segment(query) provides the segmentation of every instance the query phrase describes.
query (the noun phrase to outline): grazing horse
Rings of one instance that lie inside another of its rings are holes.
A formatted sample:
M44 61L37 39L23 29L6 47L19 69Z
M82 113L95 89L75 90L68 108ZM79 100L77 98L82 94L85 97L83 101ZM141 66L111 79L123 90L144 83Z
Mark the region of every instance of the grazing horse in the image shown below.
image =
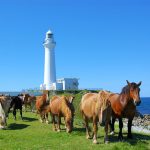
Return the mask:
M58 133L61 129L60 128L61 117L64 117L66 128L66 132L70 133L72 130L73 126L74 112L73 101L74 97L72 96L53 96L50 101L50 112L52 119L53 126L53 130L58 131ZM58 119L57 123L57 127L56 129L55 122L55 117L56 115Z
M49 102L47 102L47 95L45 94L41 95L43 96L38 96L36 102L36 109L38 114L40 114L40 121L43 123L44 122L48 123L49 122L48 119L49 106Z
M111 127L112 133L110 134L114 134L114 124L117 117L119 120L119 131L118 138L119 140L123 140L122 130L123 126L122 118L128 118L128 133L127 137L130 138L132 138L131 128L132 126L132 121L135 115L136 111L136 106L140 104L141 103L140 96L140 90L139 86L141 85L141 82L140 82L137 84L133 82L131 84L128 80L127 83L127 85L123 88L120 94L111 94L111 96L109 98L113 112L112 113L112 118Z
M16 109L19 109L20 111L20 115L22 120L23 120L22 113L22 109L23 101L21 96L19 95L17 96L11 96L12 101L11 102L9 110L10 113L10 109L13 108L13 112L14 120L16 120Z
M9 96L0 96L0 129L5 129L7 125L7 121L6 118L8 114L8 112L10 105L11 101L11 97Z
M80 104L80 108L82 116L85 122L86 132L86 138L88 139L92 137L90 137L88 121L91 120L92 120L93 124L93 143L96 144L97 144L97 136L98 126L98 122L104 124L105 126L105 133L104 142L107 143L108 141L108 128L111 116L111 108L109 100L108 102L109 93L105 91L101 91L98 93L88 93L84 95L83 96Z
M31 96L28 94L23 94L23 103L25 107L25 111L27 111L27 107L29 106L31 110L31 112L34 112L34 109L36 101L36 97L35 96Z

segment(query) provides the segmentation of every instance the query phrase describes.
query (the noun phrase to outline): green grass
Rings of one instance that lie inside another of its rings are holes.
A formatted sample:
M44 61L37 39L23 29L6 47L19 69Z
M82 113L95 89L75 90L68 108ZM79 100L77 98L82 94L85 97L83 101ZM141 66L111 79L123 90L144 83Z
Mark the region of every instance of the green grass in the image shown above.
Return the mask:
M118 142L117 137L117 135L113 136L110 136L110 143L108 144L104 144L103 141L104 132L102 127L99 128L98 139L99 144L95 145L92 142L92 140L87 140L85 137L85 130L82 125L82 120L78 119L75 119L75 124L74 122L75 127L74 131L70 134L66 133L64 129L64 125L62 125L62 131L58 133L59 132L56 132L52 131L52 126L53 125L49 124L40 123L37 116L33 113L28 112L24 113L24 121L20 120L19 113L17 113L17 121L13 121L12 113L10 116L8 120L8 129L6 130L0 130L0 149L5 150L17 150L28 149L26 150L34 149L38 149L43 150L47 149L54 150L52 149L65 150L91 150L95 149L96 150L100 149L107 150L121 150L119 149L126 150L128 149L133 150L146 150L150 149L150 135L146 135L137 133L134 133L134 140L127 140L126 138L126 134L124 134L124 142Z
M85 137L85 129L83 128L83 124L82 119L80 115L79 109L79 105L82 95L85 91L80 92L82 93L76 93L75 97L74 104L76 111L74 126L75 127L72 133L66 133L64 129L64 125L61 125L62 129L62 131L58 133L59 132L54 132L52 129L52 124L50 124L40 123L38 119L40 117L35 114L36 113L27 112L23 112L23 116L24 120L22 121L20 117L19 112L17 112L17 119L15 122L11 113L9 116L8 122L8 126L7 130L0 130L0 150L25 150L23 149L30 150L100 150L98 149L107 150L142 150L150 150L150 135L146 134L136 133L133 134L134 138L133 140L128 140L126 137L126 131L123 131L124 135L124 141L122 142L118 142L116 133L114 136L110 136L110 143L108 144L104 144L104 129L101 127L99 127L98 136L98 140L99 144L94 145L91 140L87 140ZM116 132L118 132L118 128L116 124Z

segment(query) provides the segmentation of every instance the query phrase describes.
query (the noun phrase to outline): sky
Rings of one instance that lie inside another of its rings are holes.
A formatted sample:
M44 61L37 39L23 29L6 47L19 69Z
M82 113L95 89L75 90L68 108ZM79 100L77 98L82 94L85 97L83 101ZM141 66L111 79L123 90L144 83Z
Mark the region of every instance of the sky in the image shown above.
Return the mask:
M0 91L18 91L23 89L39 87L43 83L44 77L44 51L43 42L45 38L45 34L49 29L53 32L56 43L55 52L57 78L68 77L74 77L79 78L79 88L101 88L119 93L126 84L126 80L137 83L142 80L141 91L141 96L150 96L150 12L150 0L104 0L106 1L98 0L32 0L0 0Z

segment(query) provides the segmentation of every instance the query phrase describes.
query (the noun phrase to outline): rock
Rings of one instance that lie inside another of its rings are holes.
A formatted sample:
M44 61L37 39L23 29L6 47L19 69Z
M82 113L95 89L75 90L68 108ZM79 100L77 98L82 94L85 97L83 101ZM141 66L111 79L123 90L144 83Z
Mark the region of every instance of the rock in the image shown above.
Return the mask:
M136 112L136 114L133 120L132 125L132 129L136 131L150 133L150 114L147 114L143 115L139 112ZM127 126L128 120L128 119L124 119L123 121Z

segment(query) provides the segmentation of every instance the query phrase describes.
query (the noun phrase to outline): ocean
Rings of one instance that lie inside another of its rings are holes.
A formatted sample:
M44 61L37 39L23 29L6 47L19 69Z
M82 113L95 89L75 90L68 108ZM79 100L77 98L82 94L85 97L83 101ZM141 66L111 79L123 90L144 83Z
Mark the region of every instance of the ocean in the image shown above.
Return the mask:
M141 97L141 103L138 107L137 105L137 110L142 114L150 114L150 97Z
M145 115L143 114L150 114L150 97L141 97L141 103L138 107L137 105L137 109L141 114ZM11 96L16 96L21 93L19 92L0 92L0 94L9 94ZM43 93L37 92L33 92L35 93L28 93L35 96L38 96L42 94Z

